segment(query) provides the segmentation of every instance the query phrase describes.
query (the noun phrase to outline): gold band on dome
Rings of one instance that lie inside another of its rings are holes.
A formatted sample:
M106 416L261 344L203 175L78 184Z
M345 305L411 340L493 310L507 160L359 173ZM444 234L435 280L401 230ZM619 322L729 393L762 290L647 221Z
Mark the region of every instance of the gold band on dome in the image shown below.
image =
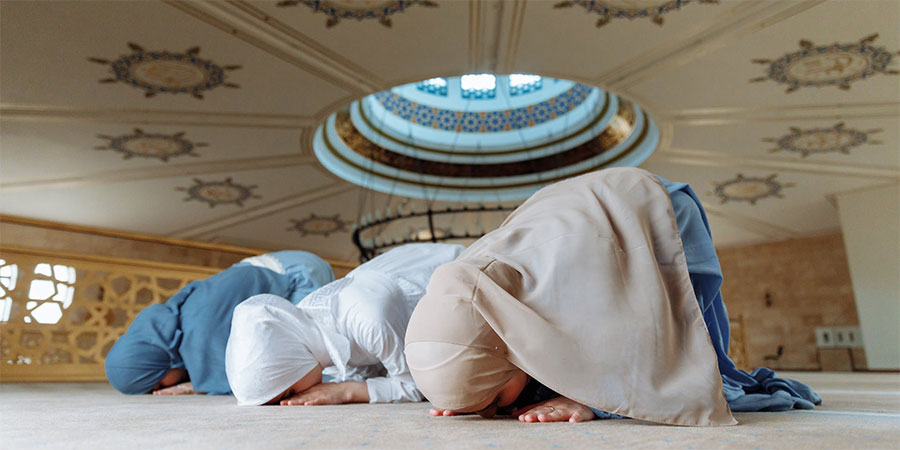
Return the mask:
M330 153L345 164L361 172L383 179L389 179L411 185L439 189L452 189L476 191L510 189L532 186L540 186L584 174L611 165L627 156L645 140L650 128L650 120L645 111L641 111L641 115L644 119L645 124L638 138L621 153L612 159L574 173L564 175L548 179L537 180L529 182L482 186L459 185L430 183L400 178L390 178L379 172L364 168L349 160L336 149L330 141L323 125L321 129L324 144ZM581 145L586 145L598 140L599 136ZM634 110L629 103L633 117ZM451 178L446 181L455 181ZM472 179L459 179L461 181Z
M606 114L610 106L610 95L608 92L601 90L604 102L603 107L596 117L583 127L574 132L548 142L542 144L509 150L497 151L488 151L475 153L444 150L408 143L390 136L374 125L362 107L362 100L356 102L356 106L359 114L365 124L378 135L388 140L400 145L429 153L434 153L444 155L489 156L515 154L529 151L557 144L583 133L593 127L597 125ZM620 104L625 101L620 99Z
M586 142L563 151L535 158L511 162L480 164L442 162L417 158L388 149L376 144L360 133L353 123L347 112L338 112L335 116L335 130L347 147L364 158L403 171L424 175L474 179L519 176L547 172L576 164L607 152L628 138L634 130L636 116L632 103L623 101L619 103L619 109L616 115L599 135Z

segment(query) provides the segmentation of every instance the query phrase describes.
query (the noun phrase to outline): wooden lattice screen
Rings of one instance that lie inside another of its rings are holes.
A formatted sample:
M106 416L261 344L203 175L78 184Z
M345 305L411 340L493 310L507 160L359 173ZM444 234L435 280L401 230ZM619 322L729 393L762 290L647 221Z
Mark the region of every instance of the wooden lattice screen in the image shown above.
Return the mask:
M748 347L743 317L739 315L731 317L729 321L730 325L730 333L729 356L735 364L737 368L745 370L750 370L749 361Z
M74 381L105 380L103 363L106 355L114 342L127 328L136 315L146 306L164 301L190 281L205 278L222 269L93 256L23 248L4 245L0 250L0 381Z

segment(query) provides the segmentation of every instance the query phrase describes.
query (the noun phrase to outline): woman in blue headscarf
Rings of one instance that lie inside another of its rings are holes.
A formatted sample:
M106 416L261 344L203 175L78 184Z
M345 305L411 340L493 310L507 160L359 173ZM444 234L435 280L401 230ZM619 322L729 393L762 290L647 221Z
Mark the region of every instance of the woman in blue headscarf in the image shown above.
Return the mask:
M116 389L125 394L188 394L192 393L231 394L225 372L225 349L230 331L233 311L236 306L250 297L260 294L273 294L284 298L296 305L309 293L334 280L333 270L326 261L312 253L301 251L283 251L245 259L220 273L206 279L190 283L164 303L151 305L140 312L124 335L118 339L107 355L105 363L107 378Z

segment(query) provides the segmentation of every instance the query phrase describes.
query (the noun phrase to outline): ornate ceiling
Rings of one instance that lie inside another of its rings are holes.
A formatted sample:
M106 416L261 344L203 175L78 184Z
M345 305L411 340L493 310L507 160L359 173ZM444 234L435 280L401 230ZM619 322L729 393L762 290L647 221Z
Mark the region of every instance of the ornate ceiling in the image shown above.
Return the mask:
M558 1L519 0L421 1L410 0L45 2L0 1L0 213L122 230L266 248L304 248L338 260L359 260L350 236L353 222L375 210L425 207L425 200L408 198L395 189L365 190L331 173L316 157L314 144L328 136L355 144L351 150L402 159L408 146L442 150L441 140L408 142L396 129L382 126L376 108L406 108L379 91L436 77L454 77L468 73L526 73L567 80L590 91L631 102L655 121L658 145L642 166L670 179L691 182L707 207L716 242L721 246L741 245L838 231L838 217L830 195L900 182L900 22L900 4L893 0L846 1L660 0ZM397 163L416 176L517 174L515 163L496 156L487 170L458 159ZM492 122L463 121L463 111L450 105L445 116L460 114L454 127L473 126L486 131ZM517 145L548 146L557 136L525 135ZM546 169L561 160L543 160L536 149L532 166ZM507 133L517 126L510 113L501 125ZM372 135L373 124L395 140ZM473 148L463 139L454 149ZM432 129L442 130L436 114ZM423 99L403 97L414 105Z

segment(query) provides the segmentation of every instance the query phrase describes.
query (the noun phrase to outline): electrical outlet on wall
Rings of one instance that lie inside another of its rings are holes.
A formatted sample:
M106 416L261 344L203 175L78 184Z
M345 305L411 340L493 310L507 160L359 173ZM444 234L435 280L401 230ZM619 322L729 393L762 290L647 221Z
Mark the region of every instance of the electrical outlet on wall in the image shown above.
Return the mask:
M834 341L832 330L830 327L815 327L816 343L817 348L830 348L835 346Z
M856 326L836 326L834 327L818 327L815 329L816 341L816 346L820 348L840 348L863 347L860 327Z

